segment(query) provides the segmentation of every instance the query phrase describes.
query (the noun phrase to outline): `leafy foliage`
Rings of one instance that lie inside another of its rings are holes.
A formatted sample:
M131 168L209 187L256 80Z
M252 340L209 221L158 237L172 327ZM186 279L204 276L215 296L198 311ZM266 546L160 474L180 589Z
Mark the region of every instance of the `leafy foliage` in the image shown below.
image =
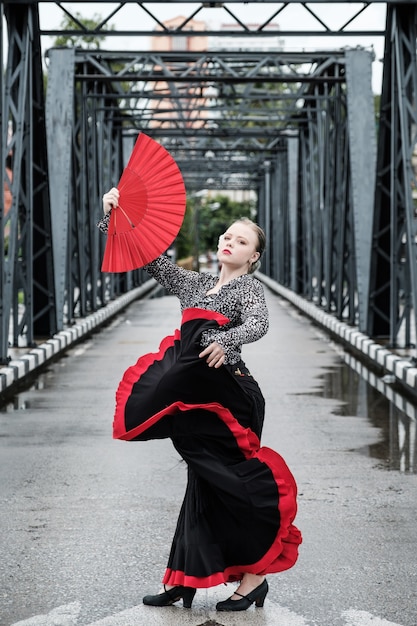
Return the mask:
M102 19L100 15L96 14L91 18L83 17L78 11L72 16L66 13L61 22L60 27L64 30L73 30L80 31L80 35L61 35L56 38L54 44L57 47L76 47L88 49L100 49L101 44L105 37L101 35L90 34L102 23ZM114 30L114 26L110 27L104 24L100 29L110 31Z

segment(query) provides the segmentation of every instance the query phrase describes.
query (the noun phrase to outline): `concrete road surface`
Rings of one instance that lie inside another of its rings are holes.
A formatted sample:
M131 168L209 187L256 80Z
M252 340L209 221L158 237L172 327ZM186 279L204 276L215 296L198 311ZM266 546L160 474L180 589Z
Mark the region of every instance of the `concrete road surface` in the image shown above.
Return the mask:
M103 330L75 347L40 376L32 389L21 394L0 412L0 625L29 626L235 626L417 626L417 475L387 470L366 454L367 447L379 441L382 433L361 416L337 416L341 401L321 397L322 375L341 360L332 345L320 331L277 296L268 295L272 326L265 339L244 348L244 358L263 389L268 407L263 442L283 454L298 481L300 495L297 522L304 539L297 565L290 571L269 577L270 590L264 609L252 608L245 613L215 614L215 602L232 594L233 585L198 591L191 611L177 606L161 609L142 606L142 595L158 592L184 490L186 469L168 440L142 443L112 441L111 432L115 388L124 370L145 352L155 351L161 339L179 325L180 315L176 298L165 297L135 302Z

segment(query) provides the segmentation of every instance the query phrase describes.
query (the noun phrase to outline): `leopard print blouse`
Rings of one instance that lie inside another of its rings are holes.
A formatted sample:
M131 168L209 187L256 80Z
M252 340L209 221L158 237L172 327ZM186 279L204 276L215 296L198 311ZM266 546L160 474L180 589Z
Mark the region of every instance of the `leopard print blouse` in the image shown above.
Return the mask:
M181 310L194 307L215 311L222 314L230 321L219 330L215 329L203 332L201 344L203 348L215 341L221 345L225 353L225 364L233 365L241 360L241 350L242 344L254 342L266 334L269 326L268 312L263 288L260 282L251 275L246 274L232 280L221 287L218 293L207 295L207 291L213 288L218 281L218 276L207 273L201 273L184 269L173 263L165 256L161 256L144 267L146 271L171 293L179 298ZM97 223L101 231L107 232L109 217L109 213Z

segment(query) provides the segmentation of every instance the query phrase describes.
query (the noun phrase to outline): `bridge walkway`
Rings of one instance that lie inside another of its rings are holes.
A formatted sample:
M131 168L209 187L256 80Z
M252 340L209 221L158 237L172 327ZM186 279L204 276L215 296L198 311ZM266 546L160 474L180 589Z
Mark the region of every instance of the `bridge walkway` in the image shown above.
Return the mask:
M415 626L415 551L409 548L417 542L417 474L390 470L386 463L371 454L383 440L384 428L367 420L364 403L331 395L325 384L332 372L347 369L339 350L326 333L285 300L268 289L267 296L271 319L270 333L258 342L244 347L244 358L264 392L267 409L263 443L281 452L292 470L299 485L299 510L297 521L304 539L297 565L287 572L269 577L270 591L263 611L253 607L244 614L215 614L215 601L231 594L233 586L198 591L191 611L182 610L181 604L160 610L142 606L142 595L158 591L184 489L186 469L169 441L130 443L112 440L111 431L115 389L124 370L141 354L156 350L161 339L179 325L179 307L175 298L164 296L133 301L96 332L68 348L63 358L51 360L30 389L20 392L2 408L0 447L0 520L2 544L0 567L0 623L5 626L50 626L58 624L92 626L231 626L235 624L257 626Z

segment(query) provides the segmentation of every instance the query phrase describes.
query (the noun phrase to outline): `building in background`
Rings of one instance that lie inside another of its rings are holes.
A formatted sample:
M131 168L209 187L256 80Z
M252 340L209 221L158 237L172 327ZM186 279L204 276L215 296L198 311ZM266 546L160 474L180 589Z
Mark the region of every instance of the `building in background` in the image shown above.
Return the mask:
M223 50L240 51L263 52L273 52L282 51L284 47L284 40L280 37L273 35L246 36L242 26L236 23L222 23L218 30L224 33L230 33L230 35L221 35L210 37L209 46L208 50L218 51ZM274 23L262 26L262 33L267 33L268 31L277 32L279 25ZM261 24L247 24L248 29L252 32L260 31Z
M151 37L151 51L170 51L174 52L195 51L206 51L208 48L208 36L202 35L201 37L193 35L188 37L186 31L198 32L199 31L204 32L207 28L207 24L203 21L193 20L189 20L186 25L182 26L188 19L183 16L179 16L162 23L168 31L175 31L181 27L181 32L185 34L173 37L168 34L166 36L160 35ZM154 30L161 31L163 27L158 27Z

